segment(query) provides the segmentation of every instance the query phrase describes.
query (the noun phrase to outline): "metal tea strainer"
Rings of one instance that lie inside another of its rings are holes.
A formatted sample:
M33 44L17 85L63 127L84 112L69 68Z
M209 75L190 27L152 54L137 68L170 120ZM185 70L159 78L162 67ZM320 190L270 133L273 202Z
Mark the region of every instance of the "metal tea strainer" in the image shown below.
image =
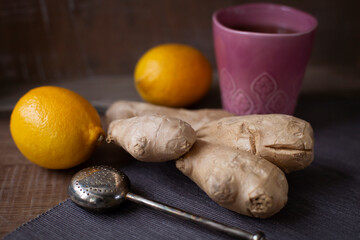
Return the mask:
M89 210L102 211L108 210L116 207L125 200L129 200L182 218L188 220L195 222L228 234L235 237L246 240L265 240L265 235L261 232L257 232L254 234L234 227L228 226L212 220L186 212L182 210L151 200L145 198L130 192L130 182L128 177L122 172L111 167L105 166L94 166L82 170L75 174L71 180L68 189L69 196L73 202L82 207Z

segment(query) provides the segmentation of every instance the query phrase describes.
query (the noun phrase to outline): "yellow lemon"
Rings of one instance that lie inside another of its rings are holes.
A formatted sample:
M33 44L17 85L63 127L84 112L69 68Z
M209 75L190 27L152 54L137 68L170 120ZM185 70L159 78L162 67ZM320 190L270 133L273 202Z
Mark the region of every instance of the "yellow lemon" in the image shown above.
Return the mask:
M141 57L136 66L134 76L136 89L144 100L155 104L173 107L182 107L187 106L196 102L202 98L206 94L209 89L211 84L212 72L211 67L207 59L196 49L187 45L177 44L164 44L153 48L148 51Z
M85 161L91 154L95 146L104 135L99 116L93 106L85 99L76 93L61 87L47 86L43 86L31 90L19 99L11 115L10 125L10 129L14 142L23 155L32 162L46 168L53 169L66 169L77 165Z

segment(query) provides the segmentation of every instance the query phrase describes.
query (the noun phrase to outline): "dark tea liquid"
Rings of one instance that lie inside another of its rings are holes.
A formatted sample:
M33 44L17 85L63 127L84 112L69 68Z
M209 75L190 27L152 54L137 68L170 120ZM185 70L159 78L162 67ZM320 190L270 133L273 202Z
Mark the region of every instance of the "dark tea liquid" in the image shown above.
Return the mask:
M234 25L232 26L227 26L230 28L234 30L259 33L279 34L286 34L294 33L298 32L292 29L269 25Z

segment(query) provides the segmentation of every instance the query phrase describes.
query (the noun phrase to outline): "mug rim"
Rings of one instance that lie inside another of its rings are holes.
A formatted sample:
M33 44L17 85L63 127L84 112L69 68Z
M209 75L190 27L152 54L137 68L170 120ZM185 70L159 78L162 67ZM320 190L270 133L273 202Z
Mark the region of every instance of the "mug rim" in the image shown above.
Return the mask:
M314 31L318 27L318 22L316 18L310 14L296 8L285 5L280 4L268 3L250 3L246 4L243 4L226 7L218 10L213 13L212 18L213 23L218 27L228 32L238 34L253 36L276 37L292 37L304 35L308 34ZM232 29L226 26L218 20L218 16L223 12L238 8L259 7L259 6L268 8L270 7L274 7L283 11L289 11L293 12L297 14L303 15L311 19L313 25L309 30L292 33L271 33L253 32L237 30Z

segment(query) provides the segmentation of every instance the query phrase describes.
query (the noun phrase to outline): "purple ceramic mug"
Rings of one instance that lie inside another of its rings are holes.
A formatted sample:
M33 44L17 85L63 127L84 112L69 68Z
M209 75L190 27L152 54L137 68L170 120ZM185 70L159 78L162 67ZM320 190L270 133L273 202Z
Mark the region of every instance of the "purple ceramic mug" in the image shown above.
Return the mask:
M213 29L215 50L219 76L222 102L225 109L238 115L276 113L293 114L307 63L310 57L317 21L313 16L299 10L282 5L263 3L247 4L226 8L213 13Z

